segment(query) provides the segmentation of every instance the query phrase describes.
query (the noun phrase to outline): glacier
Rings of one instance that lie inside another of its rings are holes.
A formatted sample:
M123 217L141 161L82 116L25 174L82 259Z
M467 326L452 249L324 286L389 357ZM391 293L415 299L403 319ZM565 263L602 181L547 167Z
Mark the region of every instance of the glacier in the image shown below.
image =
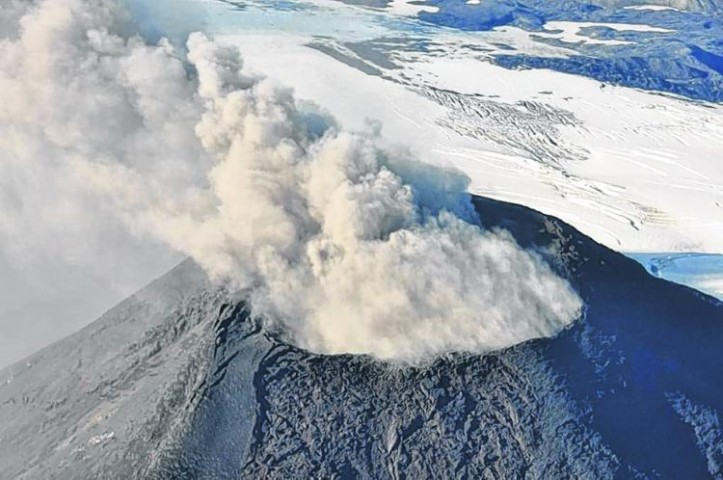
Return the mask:
M293 78L297 94L326 107L345 123L361 129L360 118L380 119L385 136L408 145L422 161L459 169L472 178L470 190L476 194L527 205L569 222L607 246L642 259L636 252L712 255L720 253L722 183L718 167L723 134L719 103L715 101L720 79L714 56L704 53L720 51L711 32L720 31L718 5L708 2L664 2L651 6L633 2L608 2L582 14L553 2L537 3L535 8L546 10L546 18L534 30L514 22L489 29L435 28L433 11L397 11L398 2L342 9L334 2L315 1L298 4L292 13L266 6L256 13L256 3L246 2L244 11L211 18L207 27L238 46L253 65L275 78ZM491 3L464 5L459 2L436 2L454 6L470 18L480 19L479 8L493 8ZM714 294L709 279L695 282L692 276L677 276L677 280ZM365 25L360 30L325 18L335 12ZM559 31L563 26L580 35L580 42L570 43ZM601 61L612 77L604 79L594 72ZM310 18L300 26L286 20L292 16ZM572 61L581 68L557 68ZM260 17L271 15L271 26L266 26ZM690 55L706 58L706 66ZM663 84L671 80L676 86L672 90ZM711 276L720 275L713 262ZM688 73L681 65L695 64ZM657 61L653 71L644 64ZM330 80L342 76L344 85ZM357 102L352 92L363 92Z
M715 97L674 92L660 85L623 81L637 74L651 82L670 80L679 69L658 54L685 55L688 49L669 35L688 35L694 22L696 34L714 42L718 6L707 3L678 4L680 11L620 9L635 2L612 3L604 8L594 8L598 15L630 15L624 19L579 17L560 11L549 19L551 24L583 25L596 22L616 26L605 39L628 42L616 46L562 42L554 30L527 31L514 23L482 31L440 26L411 14L395 14L393 3L386 7L350 5L331 0L296 2L293 9L250 1L241 9L211 2L204 28L220 40L238 46L251 67L281 81L292 79L297 97L312 101L333 114L347 129L363 130L376 121L384 138L411 149L425 163L459 169L471 178L470 192L508 202L521 203L564 220L609 247L624 252L690 252L716 254L723 251L722 177L718 165L723 145L723 116ZM676 84L720 92L718 73L698 64L707 80L684 79ZM601 61L621 62L615 71L622 81L599 79L592 72ZM477 8L492 8L489 1L477 6L450 1L477 19ZM692 23L677 27L658 19L669 13ZM554 62L577 62L581 70L555 68ZM657 71L642 70L639 62L658 61ZM641 50L631 57L619 52L620 48ZM711 30L703 27L700 16L710 16ZM707 45L699 47L714 54L718 47ZM523 66L528 57L541 64ZM549 2L537 2L541 9Z
M723 255L716 255L689 253L675 253L671 254L661 253L628 253L628 256L637 260L645 267L648 272L655 276L692 287L723 300Z

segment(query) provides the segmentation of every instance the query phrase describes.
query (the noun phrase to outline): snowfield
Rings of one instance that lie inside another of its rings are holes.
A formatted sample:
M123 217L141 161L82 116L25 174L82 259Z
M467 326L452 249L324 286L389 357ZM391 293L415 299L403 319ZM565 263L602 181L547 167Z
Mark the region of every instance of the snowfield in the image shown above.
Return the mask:
M249 67L293 87L298 97L321 105L350 129L380 128L388 143L409 149L424 162L456 168L470 177L469 192L501 200L519 203L565 220L608 247L625 252L678 252L723 253L723 107L717 103L691 100L664 93L606 84L591 78L544 69L508 69L491 62L499 53L532 54L545 58L573 57L577 53L566 49L566 42L620 42L579 36L587 29L605 27L614 31L666 35L674 30L640 24L565 22L546 22L543 32L527 32L511 25L473 32L429 26L388 14L399 10L400 1L381 11L324 0L313 0L292 11L266 9L252 2L241 12L222 4L204 3L210 12L205 27L221 39L239 47ZM343 20L333 24L324 21L332 11L344 19L354 18L359 28ZM550 36L558 37L559 44L550 43Z
M298 96L318 103L351 128L368 128L359 119L381 121L383 135L392 143L406 146L425 162L455 167L469 176L471 192L497 199L519 203L565 220L603 244L620 251L723 253L723 109L719 106L630 88L609 86L587 78L546 70L509 70L466 55L464 51L442 50L434 55L406 52L395 56L395 69L372 64L381 74L369 74L310 45L304 36L252 34L227 36L222 39L239 46L249 65L285 83L292 81Z
M528 31L513 23L475 32L426 24L413 17L437 8L394 1L381 11L375 2L361 2L371 8L327 0L300 2L295 10L270 9L251 2L242 13L212 3L206 25L218 38L239 47L249 68L294 88L297 97L314 102L334 115L346 129L379 130L389 145L407 149L424 162L461 171L470 179L469 192L525 205L568 222L598 242L646 263L638 253L657 255L723 254L723 107L718 103L628 86L614 85L585 76L547 69L505 68L497 63L503 57L512 65L528 56L554 62L578 57L582 54L615 56L615 48L636 50L652 40L668 46L687 29L685 22L670 21L671 29L644 23L649 15L671 15L671 6L634 6L619 11L637 15L638 23L546 21L538 31ZM673 274L666 268L656 274L720 297L723 274L714 264L702 274L687 261ZM642 81L622 70L619 77L633 86ZM675 4L694 12L711 6ZM673 73L677 65L659 68ZM621 68L637 68L623 63Z

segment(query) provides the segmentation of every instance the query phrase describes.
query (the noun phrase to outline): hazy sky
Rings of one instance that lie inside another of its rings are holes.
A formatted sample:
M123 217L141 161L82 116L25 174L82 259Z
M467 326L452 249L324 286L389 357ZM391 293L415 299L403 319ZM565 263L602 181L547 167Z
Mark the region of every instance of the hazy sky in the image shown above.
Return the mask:
M20 17L28 12L29 1L24 0L7 0L0 10L0 38L10 38L15 41L0 49L0 84L5 85L0 95L0 184L0 368L24 357L91 322L116 303L168 270L185 257L141 231L131 232L112 213L113 207L107 198L97 196L83 197L78 184L68 180L53 153L31 129L33 125L51 135L55 124L73 123L67 107L46 97L46 113L37 112L39 101L34 94L12 90L13 84L32 83L38 92L58 87L59 99L66 95L72 103L72 93L42 69L56 69L69 45L62 36L80 27L71 21L51 22L73 11L77 14L85 2L65 1L43 1L44 15L36 15L26 26L30 30L25 39L18 39ZM150 37L166 30L177 38L190 28L188 22L202 22L203 16L198 8L188 15L191 3L174 1L174 8L167 8L169 2L131 1L136 18L143 18L142 28ZM79 123L80 136L69 141L77 145L84 133L93 133ZM88 90L86 98L94 96L101 102L103 96ZM104 127L102 115L92 121ZM41 153L37 157L27 153L35 148ZM77 101L74 110L82 111L82 101ZM42 118L56 118L43 126ZM12 138L19 130L25 137ZM25 58L12 56L20 52Z
M14 265L7 260L7 251L0 251L0 368L32 353L52 342L74 332L97 318L109 308L170 268L182 257L168 250L164 251L150 243L147 250L149 255L139 251L139 255L117 258L120 263L125 263L128 269L116 277L98 275L93 271L45 257L35 265Z

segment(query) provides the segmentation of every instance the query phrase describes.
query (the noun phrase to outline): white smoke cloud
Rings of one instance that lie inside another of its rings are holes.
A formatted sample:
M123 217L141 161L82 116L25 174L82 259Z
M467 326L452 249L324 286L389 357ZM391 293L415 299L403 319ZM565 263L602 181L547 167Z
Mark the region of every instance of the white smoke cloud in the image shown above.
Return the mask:
M194 86L188 83L183 66L167 45L148 47L137 37L124 38L110 32L130 32L132 27L125 12L114 1L38 1L21 12L19 37L0 42L0 142L2 157L0 168L1 241L14 259L25 259L37 254L48 258L61 257L72 263L97 264L99 270L117 266L104 254L104 245L112 244L114 248L134 250L134 237L142 235L141 230L131 233L114 205L97 195L96 186L86 183L84 174L89 168L110 170L130 176L143 177L172 191L203 181L208 165L202 165L203 154L192 132L201 110L192 100ZM120 187L133 189L133 183L123 184L120 175L111 179ZM151 185L144 185L144 196Z
M340 131L329 118L297 104L291 92L266 79L244 75L238 50L193 33L188 39L186 63L166 40L150 46L134 35L127 13L111 0L43 0L23 14L17 35L0 43L0 149L3 156L0 230L10 246L68 256L87 251L88 238L102 246L101 234L109 237L151 234L192 257L213 276L248 291L254 311L295 344L319 353L362 353L389 360L421 361L452 351L480 352L507 347L529 339L554 335L580 315L581 302L566 281L556 276L537 256L520 248L506 231L482 231L470 222L472 211L460 176L447 172L429 172L397 152L381 151L374 136ZM100 229L76 228L102 218ZM28 188L40 184L43 194Z

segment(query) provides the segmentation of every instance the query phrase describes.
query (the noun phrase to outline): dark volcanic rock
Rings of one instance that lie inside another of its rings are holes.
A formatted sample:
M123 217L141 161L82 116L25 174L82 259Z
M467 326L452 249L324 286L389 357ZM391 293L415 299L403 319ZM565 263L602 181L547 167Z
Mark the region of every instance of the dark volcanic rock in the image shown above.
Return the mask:
M723 439L719 419L723 409L723 355L719 346L723 333L723 304L696 291L649 276L636 262L599 245L561 221L515 205L475 197L474 204L486 228L507 228L524 247L536 250L572 282L586 303L585 316L556 338L538 340L488 355L451 355L424 366L391 365L360 356L318 356L292 347L265 331L240 302L202 280L190 262L110 312L95 324L0 374L0 476L36 478L142 477L158 478L723 478ZM141 302L144 298L163 297L164 302ZM169 284L178 290L177 298L167 294ZM173 281L182 272L191 279ZM145 313L151 303L161 307Z

